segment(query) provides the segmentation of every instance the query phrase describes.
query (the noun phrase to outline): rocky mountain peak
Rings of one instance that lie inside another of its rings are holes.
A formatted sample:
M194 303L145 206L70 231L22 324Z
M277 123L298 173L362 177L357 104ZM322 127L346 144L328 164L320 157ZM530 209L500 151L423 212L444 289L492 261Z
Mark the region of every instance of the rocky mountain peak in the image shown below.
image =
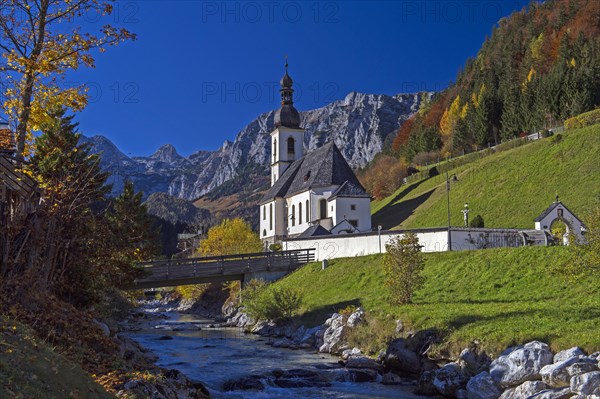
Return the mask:
M158 149L155 153L151 155L151 159L163 162L170 163L175 162L184 158L178 154L174 146L170 144L165 144Z

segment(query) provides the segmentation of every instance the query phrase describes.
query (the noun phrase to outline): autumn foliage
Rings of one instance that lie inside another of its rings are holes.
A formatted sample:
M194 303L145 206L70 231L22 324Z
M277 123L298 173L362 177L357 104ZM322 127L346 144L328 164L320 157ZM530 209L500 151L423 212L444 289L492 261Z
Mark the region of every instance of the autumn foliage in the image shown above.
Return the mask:
M381 155L374 159L368 168L358 173L358 178L368 192L376 198L380 199L390 195L399 188L403 180L407 175L407 164L391 156Z

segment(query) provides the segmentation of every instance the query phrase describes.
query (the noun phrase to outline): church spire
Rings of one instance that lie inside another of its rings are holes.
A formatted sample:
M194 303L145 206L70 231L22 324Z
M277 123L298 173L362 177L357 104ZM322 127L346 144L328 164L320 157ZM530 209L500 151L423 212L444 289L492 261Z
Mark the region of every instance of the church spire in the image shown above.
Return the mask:
M277 127L300 128L300 115L293 105L293 81L288 72L288 63L286 55L285 69L285 73L280 82L281 87L280 91L281 97L281 108L275 112L275 126Z

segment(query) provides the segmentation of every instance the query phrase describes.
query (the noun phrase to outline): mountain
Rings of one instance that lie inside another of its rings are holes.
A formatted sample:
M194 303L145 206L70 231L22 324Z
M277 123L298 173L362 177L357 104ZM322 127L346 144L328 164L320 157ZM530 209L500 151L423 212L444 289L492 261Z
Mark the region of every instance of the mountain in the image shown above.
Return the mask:
M217 151L198 151L187 157L180 156L172 145L164 145L149 157L128 157L122 153L106 137L98 136L81 139L91 145L92 152L101 154L103 169L111 172L110 182L115 194L121 191L124 178L133 180L137 189L144 191L146 196L156 192L165 192L175 197L192 201L206 194L219 192L219 196L232 194L244 190L252 191L268 184L270 144L269 134L274 128L274 110L259 116L239 132L233 142L227 141ZM398 94L393 96L367 94L351 92L344 98L317 109L301 112L302 125L306 130L304 138L305 150L310 151L333 139L352 167L362 167L372 160L382 149L390 134L395 133L402 124L419 109L422 100L431 98L432 93Z
M204 209L196 207L190 202L183 199L175 198L165 193L152 193L144 203L147 208L149 214L156 216L174 225L178 223L197 228L204 226L212 225L212 221L210 212Z

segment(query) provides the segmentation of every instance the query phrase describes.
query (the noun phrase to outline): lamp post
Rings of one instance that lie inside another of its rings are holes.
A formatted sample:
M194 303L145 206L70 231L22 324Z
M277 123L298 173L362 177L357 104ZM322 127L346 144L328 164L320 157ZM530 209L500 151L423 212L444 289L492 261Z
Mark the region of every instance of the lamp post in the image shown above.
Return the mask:
M447 170L446 173L446 183L447 205L447 232L448 238L447 236L448 246L448 251L452 251L451 229L451 225L450 202L450 180L449 175ZM456 175L452 175L452 180L456 182L458 180Z
M378 233L379 249L379 253L383 252L382 251L381 242L381 234L382 226L380 225L378 225Z

